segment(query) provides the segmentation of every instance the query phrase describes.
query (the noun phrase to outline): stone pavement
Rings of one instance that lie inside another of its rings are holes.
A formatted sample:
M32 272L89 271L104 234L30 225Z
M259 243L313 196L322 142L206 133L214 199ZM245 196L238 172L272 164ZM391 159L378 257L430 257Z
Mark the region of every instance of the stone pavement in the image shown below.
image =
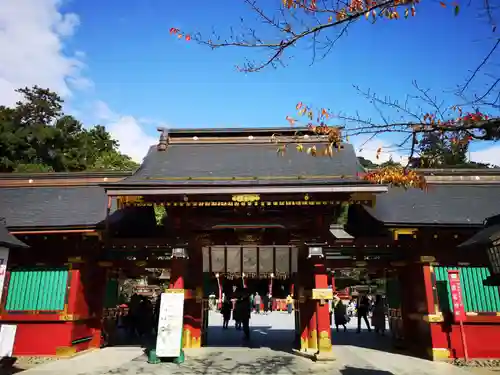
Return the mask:
M336 361L327 363L316 363L290 353L294 322L292 317L285 313L275 312L269 315L252 316L252 338L250 346L243 346L242 333L231 328L227 330L221 330L222 321L219 314L214 313L210 316L209 347L196 350L187 350L185 363L178 365L171 363L163 363L151 366L140 348L115 347L88 353L72 359L54 362L23 372L23 375L105 375L109 374L126 375L208 375L267 374L286 375L305 374L346 375L471 375L471 372L443 363L436 363L389 352L390 343L387 337L377 337L373 333L363 332L359 335L354 332L355 322L350 322L348 332L333 332L334 350Z

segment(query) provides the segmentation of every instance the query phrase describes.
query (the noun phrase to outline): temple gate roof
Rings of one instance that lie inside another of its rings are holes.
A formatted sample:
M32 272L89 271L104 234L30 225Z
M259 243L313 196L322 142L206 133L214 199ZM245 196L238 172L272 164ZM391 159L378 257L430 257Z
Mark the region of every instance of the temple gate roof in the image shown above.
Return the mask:
M319 149L326 145L325 140L317 137L306 129L276 128L272 129L183 129L164 131L158 145L151 147L141 166L133 175L111 185L119 186L160 185L259 185L334 184L368 184L357 176L363 170L358 162L354 148L349 144L343 144L333 152L332 157L313 157L297 150L296 143L300 142L306 148L315 146ZM287 144L286 150L282 155L277 152L278 146ZM299 141L294 138L297 131L302 134ZM273 143L271 139L276 139L278 143Z

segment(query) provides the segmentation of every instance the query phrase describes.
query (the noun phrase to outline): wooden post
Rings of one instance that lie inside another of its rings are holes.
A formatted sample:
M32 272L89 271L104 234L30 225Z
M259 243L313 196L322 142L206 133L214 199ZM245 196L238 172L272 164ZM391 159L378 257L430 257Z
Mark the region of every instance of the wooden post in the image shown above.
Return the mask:
M331 329L329 306L328 301L324 300L315 300L314 302L316 309L317 338L318 360L322 357L327 358L331 358L332 354ZM314 272L315 288L320 289L328 289L328 274L325 266L322 260L316 260L314 267Z

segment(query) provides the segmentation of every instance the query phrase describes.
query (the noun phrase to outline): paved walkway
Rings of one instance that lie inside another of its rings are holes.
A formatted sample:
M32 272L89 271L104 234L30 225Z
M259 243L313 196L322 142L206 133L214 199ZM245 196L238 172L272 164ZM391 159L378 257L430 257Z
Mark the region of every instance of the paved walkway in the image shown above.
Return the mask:
M222 322L218 313L210 316L209 347L201 349L186 351L186 362L180 365L165 363L158 365L149 365L141 349L132 347L110 348L88 353L71 359L54 362L23 372L23 375L103 375L107 374L130 375L203 375L271 374L282 375L309 374L344 375L472 375L469 371L446 364L432 362L389 352L389 338L378 338L373 333L363 332L357 335L354 331L354 322L350 323L348 332L333 333L335 362L323 363L314 363L307 359L294 355L289 352L293 338L293 317L285 313L275 312L267 316L252 316L252 344L248 347L242 345L241 332L231 329L222 331L221 326Z

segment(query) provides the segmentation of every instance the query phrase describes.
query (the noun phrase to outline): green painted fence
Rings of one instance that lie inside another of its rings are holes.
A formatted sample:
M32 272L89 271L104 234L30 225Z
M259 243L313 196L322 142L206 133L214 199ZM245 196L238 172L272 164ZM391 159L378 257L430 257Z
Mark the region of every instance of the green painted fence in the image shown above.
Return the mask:
M466 312L500 312L500 297L499 288L495 286L486 286L482 283L490 274L489 269L485 267L434 267L438 298L441 311L452 311L452 306L451 293L448 280L448 270L459 270L462 289L462 295L464 306Z
M64 309L67 287L68 277L69 273L67 268L23 268L11 270L7 297L5 306L5 310L10 311L59 311Z

